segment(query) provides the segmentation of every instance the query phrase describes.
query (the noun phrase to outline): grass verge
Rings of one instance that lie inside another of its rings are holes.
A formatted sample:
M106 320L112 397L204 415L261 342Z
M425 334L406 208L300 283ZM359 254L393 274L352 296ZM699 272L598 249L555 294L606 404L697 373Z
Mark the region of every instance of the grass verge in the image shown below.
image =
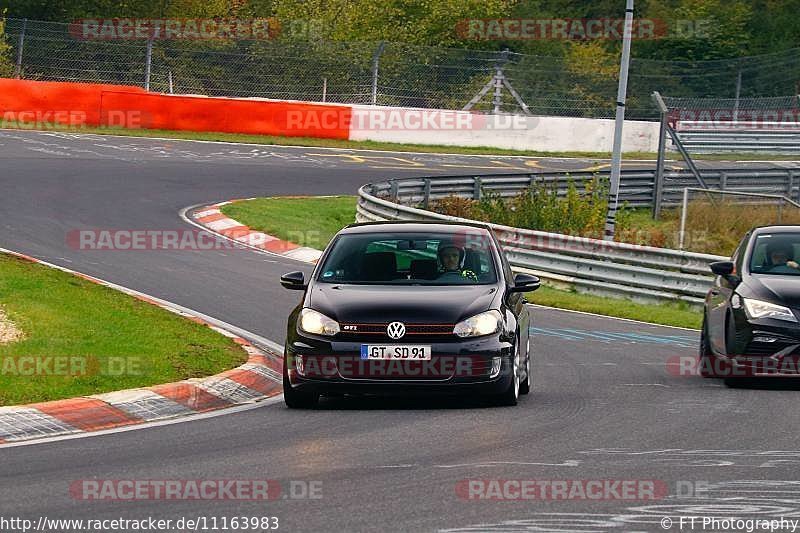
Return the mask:
M368 141L356 141L299 137L289 137L266 135L257 135L217 132L198 132L150 129L133 129L106 127L73 127L57 124L44 124L36 128L23 124L12 122L3 122L3 128L12 129L112 135L136 137L154 137L181 140L198 140L271 145L350 149L361 149L393 152L443 153L467 155L488 155L542 157L564 157L594 159L611 159L611 152L589 152L567 151L547 152L531 150L515 150L490 147L466 147L443 145L430 145ZM797 160L797 155L746 153L735 154L692 154L695 160ZM622 154L623 159L656 159L657 154L653 152L626 152ZM678 160L676 154L669 154L670 160Z
M11 405L67 398L151 385L214 374L243 363L247 355L232 341L208 328L109 288L103 287L72 275L6 255L0 255L0 301L10 318L26 335L22 340L0 346L0 405Z
M264 198L243 201L223 206L222 211L228 216L252 228L290 241L320 249L324 248L337 231L354 220L356 200L353 196L313 197L306 198L286 197ZM532 303L565 309L575 310L666 325L691 328L699 328L702 314L685 304L643 304L624 299L608 298L557 289L543 285L538 291L528 294L528 300Z
M299 198L285 197L263 198L237 202L223 206L221 210L225 215L246 225L255 230L298 244L322 250L328 244L333 236L343 227L355 221L357 196L333 196L331 197L313 197Z
M615 317L637 320L644 322L695 329L700 329L702 318L701 312L684 303L666 304L644 304L625 299L610 298L556 289L548 286L542 286L538 291L526 295L527 300L531 303L564 309L580 311Z

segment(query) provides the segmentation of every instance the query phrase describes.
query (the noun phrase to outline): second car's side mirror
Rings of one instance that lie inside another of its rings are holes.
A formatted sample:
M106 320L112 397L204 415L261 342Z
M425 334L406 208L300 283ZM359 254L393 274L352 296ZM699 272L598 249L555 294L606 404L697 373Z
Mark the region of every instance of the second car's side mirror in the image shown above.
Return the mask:
M726 276L731 275L734 271L735 267L733 261L718 261L710 264L710 268L713 273L722 276Z
M305 281L303 272L296 271L287 273L281 276L280 281L282 286L287 289L294 290L303 290L308 287Z
M529 292L537 290L540 286L540 280L537 276L521 273L519 273L514 276L514 286L510 288L510 292Z
M729 282L735 284L741 280L734 274L735 270L735 264L731 261L720 261L711 263L710 266L711 271L715 274L721 276Z

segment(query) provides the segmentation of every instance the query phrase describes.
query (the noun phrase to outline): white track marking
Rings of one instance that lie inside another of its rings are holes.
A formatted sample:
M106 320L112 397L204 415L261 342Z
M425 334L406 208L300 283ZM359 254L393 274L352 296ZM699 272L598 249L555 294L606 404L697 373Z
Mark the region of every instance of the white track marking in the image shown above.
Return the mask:
M40 445L61 441L93 437L164 426L212 418L225 415L247 411L276 404L283 400L283 394L255 402L214 411L185 416L178 418L140 424L105 430L67 435L49 438L0 444L0 449L23 446Z

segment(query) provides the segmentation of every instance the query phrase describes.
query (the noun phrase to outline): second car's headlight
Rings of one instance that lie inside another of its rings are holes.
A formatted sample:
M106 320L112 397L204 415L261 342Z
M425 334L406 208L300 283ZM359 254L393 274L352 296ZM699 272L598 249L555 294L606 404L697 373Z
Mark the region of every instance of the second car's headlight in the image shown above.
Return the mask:
M503 324L503 319L501 314L495 310L491 310L473 316L458 323L454 328L454 334L460 337L470 337L481 336L491 334L499 331Z
M332 319L310 308L303 308L300 313L299 318L299 326L302 331L314 334L330 336L337 335L340 331L340 327L338 323Z
M743 298L744 305L748 318L753 319L770 318L793 322L797 322L797 319L790 309L784 306L779 305L764 301L747 298Z

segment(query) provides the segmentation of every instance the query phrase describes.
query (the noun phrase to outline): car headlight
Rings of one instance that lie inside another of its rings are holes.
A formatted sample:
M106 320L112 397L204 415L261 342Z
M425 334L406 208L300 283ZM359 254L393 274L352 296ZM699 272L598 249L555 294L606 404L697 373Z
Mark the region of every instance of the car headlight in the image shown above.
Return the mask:
M303 308L300 313L299 318L299 326L301 330L309 333L321 335L332 336L340 332L340 326L336 321L310 308Z
M462 321L455 325L453 332L460 337L473 337L486 335L499 332L503 324L503 319L501 313L495 310L491 310L473 316Z
M792 322L797 322L797 319L790 309L786 307L768 302L749 298L742 298L747 316L751 319L770 318Z

